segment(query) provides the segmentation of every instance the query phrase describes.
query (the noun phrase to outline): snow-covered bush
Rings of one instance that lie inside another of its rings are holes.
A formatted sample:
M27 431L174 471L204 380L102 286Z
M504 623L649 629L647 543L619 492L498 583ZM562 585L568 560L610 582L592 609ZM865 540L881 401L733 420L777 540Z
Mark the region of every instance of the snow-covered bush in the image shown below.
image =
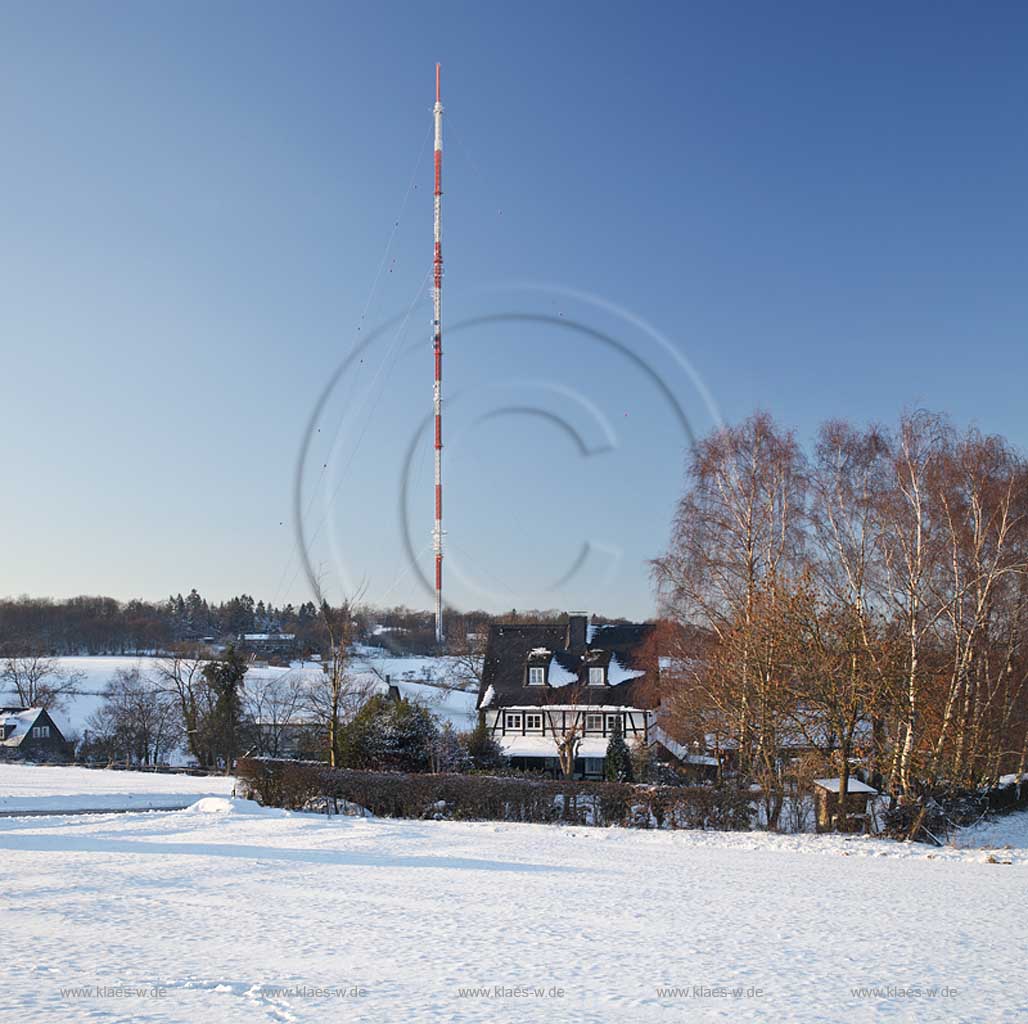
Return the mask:
M394 701L383 695L376 695L371 698L342 730L340 738L340 764L352 768L387 769L415 772L432 770L433 758L439 737L439 729L435 719L427 708L415 702L406 700Z

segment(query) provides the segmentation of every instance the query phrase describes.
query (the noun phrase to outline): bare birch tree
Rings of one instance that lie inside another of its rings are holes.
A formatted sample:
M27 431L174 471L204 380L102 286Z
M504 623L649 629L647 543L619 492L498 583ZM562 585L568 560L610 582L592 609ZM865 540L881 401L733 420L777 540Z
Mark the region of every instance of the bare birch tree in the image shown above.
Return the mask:
M668 552L652 564L663 613L675 621L701 627L711 633L719 645L705 692L725 719L723 731L730 735L742 772L757 774L770 797L769 822L773 828L781 807L782 769L778 740L781 734L783 680L775 622L782 594L799 570L805 539L806 461L793 436L780 428L765 414L757 414L739 426L723 428L697 444L689 459L687 488L677 510Z
M215 707L215 699L204 672L210 656L184 647L170 656L158 660L156 671L163 688L173 694L178 703L179 711L188 751L198 764L210 768L216 762L213 748L212 723Z

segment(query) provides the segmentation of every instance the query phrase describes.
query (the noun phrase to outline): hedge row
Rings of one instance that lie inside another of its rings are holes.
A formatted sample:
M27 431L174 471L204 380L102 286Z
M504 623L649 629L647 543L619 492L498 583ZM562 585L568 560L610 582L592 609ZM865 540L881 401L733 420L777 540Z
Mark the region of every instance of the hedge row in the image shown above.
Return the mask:
M750 795L742 789L699 786L644 786L619 783L447 774L410 774L333 768L317 763L242 757L236 765L241 794L266 805L292 809L338 809L341 804L355 804L377 816L399 818L434 818L652 828L746 830L750 827Z

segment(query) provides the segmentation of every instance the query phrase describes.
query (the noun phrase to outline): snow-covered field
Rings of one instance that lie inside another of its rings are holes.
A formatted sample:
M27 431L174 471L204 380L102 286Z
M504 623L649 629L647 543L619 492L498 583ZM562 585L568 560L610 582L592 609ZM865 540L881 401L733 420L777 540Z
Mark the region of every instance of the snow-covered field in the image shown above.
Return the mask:
M52 811L121 810L141 810L188 806L202 797L231 795L235 779L215 776L202 777L75 767L56 767L0 763L0 814Z
M1028 947L1028 813L962 834L964 843L1010 842L1012 849L941 849L839 837L640 832L496 824L335 819L265 809L217 796L174 813L0 819L4 936L0 1015L21 1022L309 1022L834 1021L1002 1022L1028 1019L1025 952ZM7 780L4 793L28 783Z

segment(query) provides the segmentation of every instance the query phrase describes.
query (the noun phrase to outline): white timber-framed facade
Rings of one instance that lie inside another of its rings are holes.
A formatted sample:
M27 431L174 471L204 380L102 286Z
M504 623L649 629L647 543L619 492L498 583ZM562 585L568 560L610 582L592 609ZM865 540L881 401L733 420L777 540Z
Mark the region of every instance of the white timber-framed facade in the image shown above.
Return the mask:
M490 630L477 709L486 727L510 759L512 767L553 776L561 775L560 743L570 735L575 743L574 777L592 779L602 778L609 739L619 726L626 742L653 743L657 708L659 667L651 624L589 625L586 614L570 613L567 623L495 624Z

